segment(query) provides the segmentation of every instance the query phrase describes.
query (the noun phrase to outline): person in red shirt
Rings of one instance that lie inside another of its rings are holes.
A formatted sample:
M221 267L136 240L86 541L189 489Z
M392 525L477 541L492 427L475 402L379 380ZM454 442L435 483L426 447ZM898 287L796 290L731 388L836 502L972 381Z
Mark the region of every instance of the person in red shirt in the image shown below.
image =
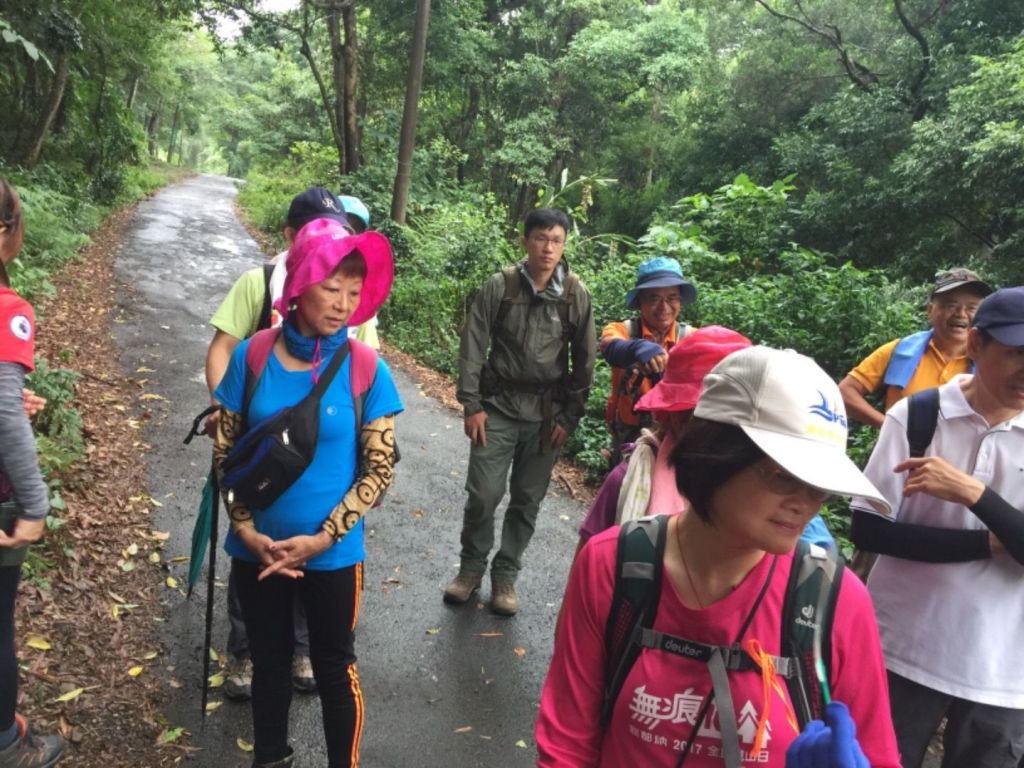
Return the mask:
M811 359L790 350L751 346L726 356L706 377L694 413L670 457L679 489L689 503L689 512L668 518L660 571L660 595L650 628L639 635L637 654L615 697L606 702L611 658L606 645L618 565L618 529L612 528L589 539L573 565L536 723L537 768L591 768L634 765L650 768L714 768L756 764L768 768L899 768L900 761L888 705L885 667L870 597L856 575L844 570L835 606L827 681L833 700L847 706L826 711L827 729L821 721L810 721L801 735L789 693L776 677L775 657L784 656L781 627L794 550L803 530L830 494L863 496L887 511L890 505L846 455L847 422L839 391L829 376ZM746 664L725 667L721 657L739 647L749 657ZM798 760L789 762L786 752L792 749ZM849 761L834 759L844 751Z
M647 414L636 413L634 404L658 382L668 363L668 352L679 339L691 332L692 328L677 321L683 304L692 304L696 299L696 287L685 279L679 261L665 257L656 257L640 264L636 283L626 296L626 308L640 311L638 316L626 321L609 323L601 333L600 352L612 368L612 385L606 412L606 421L612 436L611 467L619 463L622 446L636 441L642 428L652 426Z
M0 179L0 467L0 599L0 767L47 768L61 760L65 741L58 735L41 737L34 734L20 715L16 714L18 667L14 644L14 607L25 548L43 535L46 515L49 511L49 495L40 473L36 446L26 411L32 409L23 387L25 373L33 370L35 318L32 307L10 287L6 267L20 251L24 235L24 223L20 201L15 191L6 180Z

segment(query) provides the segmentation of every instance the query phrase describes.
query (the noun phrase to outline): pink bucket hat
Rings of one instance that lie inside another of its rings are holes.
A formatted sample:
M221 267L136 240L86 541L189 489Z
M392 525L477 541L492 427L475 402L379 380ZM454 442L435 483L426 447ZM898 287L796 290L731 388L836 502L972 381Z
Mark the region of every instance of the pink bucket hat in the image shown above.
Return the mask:
M664 375L660 382L640 398L635 405L635 411L645 411L679 412L694 409L702 392L704 378L720 361L733 352L751 346L753 342L737 332L721 326L709 326L693 331L675 344L669 352L669 358Z
M337 221L321 218L306 224L300 231L288 252L287 261L287 274L281 296L273 306L287 319L289 305L309 287L322 281L331 275L343 259L353 252L358 252L366 262L366 275L363 282L360 304L348 321L349 326L361 325L372 317L388 297L394 279L394 262L389 240L377 231L367 231L355 236Z

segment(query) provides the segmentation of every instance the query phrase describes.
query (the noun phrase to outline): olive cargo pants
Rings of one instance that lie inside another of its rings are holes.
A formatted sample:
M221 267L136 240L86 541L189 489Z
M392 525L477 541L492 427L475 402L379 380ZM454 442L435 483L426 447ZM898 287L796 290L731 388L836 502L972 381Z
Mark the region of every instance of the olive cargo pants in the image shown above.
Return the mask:
M461 570L474 573L486 572L488 558L494 545L495 511L508 487L510 497L503 520L500 547L491 564L492 579L499 582L514 582L522 564L522 557L534 532L540 505L547 491L558 452L540 453L541 422L513 420L492 409L487 409L486 447L475 445L471 447L466 483L467 498L461 536Z

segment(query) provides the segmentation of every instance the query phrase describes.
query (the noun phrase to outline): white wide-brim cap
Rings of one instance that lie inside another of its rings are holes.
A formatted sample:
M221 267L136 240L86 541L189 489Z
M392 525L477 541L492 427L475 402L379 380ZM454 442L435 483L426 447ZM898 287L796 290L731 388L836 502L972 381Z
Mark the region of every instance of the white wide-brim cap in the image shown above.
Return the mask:
M883 515L891 512L890 504L846 454L848 424L842 399L835 383L813 360L792 350L778 350L762 346L755 346L735 352L724 359L704 378L704 389L693 414L703 419L739 426L762 451L788 472L806 483L831 494L864 497Z

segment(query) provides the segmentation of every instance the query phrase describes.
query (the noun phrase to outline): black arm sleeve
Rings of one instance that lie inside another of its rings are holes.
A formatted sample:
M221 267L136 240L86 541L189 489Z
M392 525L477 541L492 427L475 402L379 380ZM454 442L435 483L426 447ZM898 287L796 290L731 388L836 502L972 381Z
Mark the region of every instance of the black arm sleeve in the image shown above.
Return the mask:
M937 563L970 561L991 558L988 531L943 528L913 524L895 522L874 514L855 510L852 517L851 538L857 549L916 561Z
M988 528L1004 546L1011 557L1017 562L1024 565L1024 514L987 486L982 496L970 509Z

